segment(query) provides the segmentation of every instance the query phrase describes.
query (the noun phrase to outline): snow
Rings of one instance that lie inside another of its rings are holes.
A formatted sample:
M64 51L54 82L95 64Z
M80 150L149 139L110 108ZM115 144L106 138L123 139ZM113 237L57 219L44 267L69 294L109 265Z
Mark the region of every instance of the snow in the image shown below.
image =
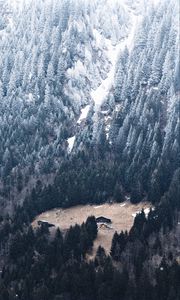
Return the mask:
M75 140L75 136L73 136L67 139L68 145L68 153L71 153L74 145Z
M114 44L113 39L109 39L104 37L101 32L96 29L93 30L93 34L96 40L96 45L104 49L107 57L110 63L110 68L107 72L106 78L102 80L99 86L95 89L92 88L90 95L93 100L94 104L94 111L93 120L94 124L93 131L95 137L98 130L98 126L99 112L104 102L107 98L111 90L113 90L117 65L118 60L121 52L128 48L129 52L133 49L135 34L137 30L142 19L142 15L140 14L138 15L136 10L131 7L131 4L127 5L126 1L122 1L123 8L129 15L129 20L127 35L120 40L117 44ZM106 124L106 138L109 139L109 124Z
M23 4L23 0L8 0L8 4L13 8L17 8L20 4Z
M109 111L107 110L103 110L105 111L101 111L101 114L106 115L107 115Z
M14 22L12 17L8 17L8 23L10 28L12 29L14 25Z
M76 63L75 61L75 64L73 68L69 68L67 71L67 75L72 78L76 78L81 75L85 75L86 73L86 72L85 68L83 64L79 59Z
M77 122L77 124L81 124L82 121L87 118L88 113L90 108L90 105L88 105L81 110L81 114Z
M160 0L152 0L153 5L156 6L157 6Z
M85 51L85 57L87 61L91 62L92 58L92 55L88 48L86 46Z
M29 102L32 102L34 100L33 95L32 93L29 93L28 98Z
M145 207L144 211L146 218L147 218L150 211L150 207L146 208ZM137 211L137 212L132 214L133 217L135 218L137 214L141 213L141 211ZM151 207L152 210L154 210L154 207Z
M82 21L77 22L76 20L75 22L76 26L79 33L82 33L84 29L84 25Z
M137 212L132 214L132 218L133 216L135 218L138 213L140 213L140 211Z
M96 90L92 90L91 92L91 96L94 102L94 110L95 112L94 121L96 121L96 115L100 108L102 104L108 95L110 91L113 86L117 62L120 52L124 50L126 46L130 51L131 51L133 47L134 38L136 30L142 18L142 16L138 15L135 14L133 10L130 10L131 28L130 32L129 33L126 38L123 38L117 45L113 46L112 41L103 37L95 28L93 31L94 37L95 35L97 45L103 45L103 41L106 46L107 50L107 55L110 61L111 65L110 71L108 73L106 79L104 79ZM129 10L129 6L125 4L124 3L124 7Z
M104 38L98 31L99 30L94 29L93 32L93 34L96 40L96 47L100 48L102 46Z
M117 104L115 108L115 112L119 112L121 109L122 105L121 104Z
M105 80L103 80L97 89L91 91L91 96L94 101L95 105L95 112L97 112L102 104L104 99L107 97L112 86L113 85L115 72L116 64L119 52L121 48L121 43L115 46L113 46L110 40L106 39L104 39L107 49L107 55L111 63L111 68ZM95 29L94 31L94 35L96 38L97 44L102 44L102 42L103 38L99 32Z
M97 205L99 206L94 206L95 209L98 209L103 207L103 205Z
M108 141L109 137L109 136L110 124L106 125L105 127L106 137Z
M150 208L146 208L145 210L144 208L144 212L146 216L147 217L150 211Z
M62 49L62 54L66 54L67 53L67 49L65 48Z

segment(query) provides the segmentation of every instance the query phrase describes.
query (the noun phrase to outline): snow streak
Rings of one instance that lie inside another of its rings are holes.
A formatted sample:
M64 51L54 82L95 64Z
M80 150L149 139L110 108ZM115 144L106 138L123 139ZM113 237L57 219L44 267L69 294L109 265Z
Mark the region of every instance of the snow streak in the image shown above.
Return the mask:
M93 31L94 35L98 41L99 40L104 39L105 44L107 48L107 55L110 61L111 65L110 71L109 71L105 80L103 80L97 89L91 91L91 96L94 102L94 118L93 116L95 128L96 127L98 119L98 113L104 101L107 97L110 91L113 87L115 77L117 61L121 51L122 51L127 47L130 53L133 47L135 34L138 27L142 18L142 16L135 14L134 10L129 7L128 5L124 4L123 3L124 6L129 12L131 23L131 25L129 33L126 38L123 38L118 44L114 46L112 45L112 41L108 39L106 39L96 30Z

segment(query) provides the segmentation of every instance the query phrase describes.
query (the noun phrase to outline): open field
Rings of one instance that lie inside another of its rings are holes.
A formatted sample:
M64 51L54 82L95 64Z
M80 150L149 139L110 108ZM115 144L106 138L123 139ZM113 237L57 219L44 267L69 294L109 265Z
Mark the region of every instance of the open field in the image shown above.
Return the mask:
M93 257L99 245L103 246L108 254L110 251L112 238L115 232L115 231L120 232L121 230L125 230L129 231L133 224L134 217L138 211L141 211L143 207L147 214L151 205L148 203L143 202L138 204L139 205L134 205L128 202L123 203L119 203L96 205L91 205L77 206L66 209L54 209L41 214L33 221L32 226L37 228L38 224L37 221L46 221L58 227L63 231L67 230L71 226L76 224L81 224L86 221L87 217L93 215L96 217L103 216L112 220L112 224L107 226L99 225L98 228L98 234L97 238L94 243L93 251L92 256Z

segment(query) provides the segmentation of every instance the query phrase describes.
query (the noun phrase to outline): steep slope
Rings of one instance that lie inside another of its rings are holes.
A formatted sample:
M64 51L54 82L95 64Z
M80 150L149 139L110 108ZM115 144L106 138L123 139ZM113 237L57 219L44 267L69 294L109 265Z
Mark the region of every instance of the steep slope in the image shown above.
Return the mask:
M121 51L116 67L115 80L111 80L114 70L110 72L108 77L96 91L92 93L95 102L94 115L92 113L92 121L89 129L85 129L78 141L84 140L85 146L89 143L100 146L101 151L109 150L114 153L119 162L119 167L122 174L121 179L127 191L131 191L134 199L141 199L148 194L148 199L152 201L158 201L163 193L167 191L175 170L179 167L178 155L179 151L179 86L177 83L177 70L179 70L178 54L179 50L178 27L178 5L176 1L160 1L156 7L151 7L144 13L145 17L134 15L134 21L141 19L138 29L126 38L122 45L126 45L125 49ZM132 44L131 35L135 36Z
M0 112L1 134L0 150L1 190L2 200L6 206L6 199L13 200L20 193L19 198L23 197L34 185L38 177L46 184L52 182L53 176L48 175L55 173L64 156L68 155L73 146L74 139L73 135L77 132L76 124L82 122L81 111L86 111L86 117L93 101L91 94L92 90L96 89L111 71L111 57L109 57L109 47L112 39L115 46L128 32L128 12L117 2L112 6L109 1L94 2L74 1L21 1L7 1L2 3L4 22L0 31L1 41L0 46L1 50L0 77L0 96L1 108ZM102 40L98 40L97 33L101 31ZM107 14L111 16L113 23L108 21Z
M179 152L179 91L175 86L176 78L175 71L179 66L175 58L178 57L179 48L178 27L178 3L175 1L166 2L162 1L159 5L156 13L152 10L144 20L135 41L135 46L127 61L128 68L124 70L126 74L122 73L124 56L121 58L116 80L116 85L114 93L115 99L115 107L118 103L120 106L119 112L112 115L112 121L109 134L112 143L120 153L120 157L126 161L126 184L131 186L135 184L137 193L141 194L143 189L148 191L150 201L157 201L163 193L167 190L174 173L179 166L178 154ZM156 25L159 24L158 31Z
M180 259L179 255L180 241L180 214L179 109L180 84L179 51L179 2L175 0L0 0L0 223L0 300L57 300L61 299L72 300L138 300L176 300L180 299ZM104 248L98 247L95 261L88 262L87 258L93 249L93 243L95 252L99 245L106 247L110 255L106 256ZM61 226L53 236L48 229L53 224ZM94 214L103 222L97 232L97 220L88 214ZM38 228L32 229L33 219L39 221ZM125 229L129 232L116 232Z
M178 64L174 58L178 51L177 29L178 25L176 1L132 1L128 0L118 1L101 0L87 1L59 0L33 1L8 1L1 3L3 20L0 30L0 101L1 105L0 114L0 176L1 202L5 207L10 203L23 200L40 179L43 185L53 184L57 172L62 172L61 166L62 162L70 161L84 151L90 162L93 155L97 156L94 161L99 160L99 154L110 159L107 165L111 168L118 165L120 176L113 180L117 190L134 193L134 199L141 199L151 192L149 199L155 201L167 190L178 163L176 159L179 145L178 108L177 99L179 94L178 77ZM101 193L114 197L106 185ZM82 162L83 170L87 167ZM164 176L168 169L168 176Z

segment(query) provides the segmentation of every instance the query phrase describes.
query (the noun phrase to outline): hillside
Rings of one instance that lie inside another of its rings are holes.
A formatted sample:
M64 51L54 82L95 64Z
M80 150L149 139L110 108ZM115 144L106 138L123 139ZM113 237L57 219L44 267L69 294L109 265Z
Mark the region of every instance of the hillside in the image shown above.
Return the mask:
M179 20L179 1L175 0L0 0L0 300L180 300L180 159L180 129L179 125L180 103Z
M93 156L111 157L112 165L108 167L113 170L113 164L117 162L120 176L112 179L114 188L133 194L134 202L145 198L156 203L167 190L174 173L179 163L177 154L179 150L178 96L180 89L178 83L178 10L176 1L148 1L148 6L142 1L114 1L112 6L107 0L89 2L76 1L76 6L69 2L49 1L25 1L7 1L1 3L4 21L0 33L1 38L0 91L1 106L0 117L1 131L0 154L0 205L10 213L17 202L22 203L40 179L44 187L53 183L62 163L74 156L80 158L83 151L90 162ZM113 197L111 192L104 190L103 192Z

